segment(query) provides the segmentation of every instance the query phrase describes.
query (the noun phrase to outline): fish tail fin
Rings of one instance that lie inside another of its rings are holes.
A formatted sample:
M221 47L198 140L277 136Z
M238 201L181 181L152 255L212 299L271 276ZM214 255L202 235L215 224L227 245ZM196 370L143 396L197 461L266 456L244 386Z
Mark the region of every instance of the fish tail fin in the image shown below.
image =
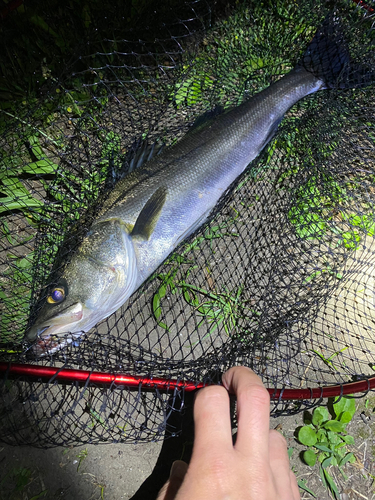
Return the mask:
M366 67L351 60L347 41L344 36L342 27L338 17L331 13L325 19L323 23L316 33L306 51L297 65L297 68L302 67L324 83L320 89L341 88L359 88L367 86L375 82L375 72L370 67Z

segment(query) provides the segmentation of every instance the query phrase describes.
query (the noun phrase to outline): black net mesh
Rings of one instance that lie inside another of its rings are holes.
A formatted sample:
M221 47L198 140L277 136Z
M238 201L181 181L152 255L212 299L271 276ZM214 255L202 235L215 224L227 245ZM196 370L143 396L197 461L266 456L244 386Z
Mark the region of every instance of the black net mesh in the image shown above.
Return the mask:
M38 96L1 110L0 235L1 361L24 363L197 382L217 382L223 370L240 363L254 368L269 389L326 386L370 377L374 374L375 154L374 87L323 90L298 102L285 116L274 139L230 189L207 222L177 249L123 307L72 343L53 354L38 358L22 344L26 329L33 323L47 288L74 251L112 188L153 146L164 149L180 140L191 126L249 98L292 70L327 15L338 17L352 59L366 68L374 67L374 3L336 2L214 2L199 0L188 2L131 2L139 7L113 6L105 17L94 6L79 18L45 5L8 16L3 23L3 44L9 49L16 27L23 24L31 31L44 20L44 46L57 54L51 70L47 53L39 70L44 81ZM101 386L97 384L10 378L6 372L3 382L0 427L3 441L44 445L112 441L156 440L179 432L168 425L168 416L183 409L184 390L131 390L123 385ZM275 404L274 413L304 409L311 401L298 404ZM79 44L75 57L68 61L66 54Z

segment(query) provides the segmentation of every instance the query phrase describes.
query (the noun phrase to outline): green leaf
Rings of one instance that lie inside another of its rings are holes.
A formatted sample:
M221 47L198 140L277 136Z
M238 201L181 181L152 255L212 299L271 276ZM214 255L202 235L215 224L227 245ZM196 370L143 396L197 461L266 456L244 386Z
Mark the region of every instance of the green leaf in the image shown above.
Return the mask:
M36 495L31 498L30 500L37 500L41 498L46 497L48 493L48 490L43 490L43 491Z
M310 449L303 452L303 459L305 463L309 466L314 466L316 462L317 458L316 454L311 450Z
M347 424L345 423L339 422L335 420L331 420L322 425L324 428L330 430L334 432L343 432L345 429Z
M329 443L334 445L341 441L336 431L328 430L330 431L326 431L326 433ZM331 422L334 421L336 420L331 420Z
M338 464L340 467L344 465L345 463L349 462L354 458L355 461L355 457L353 453L351 452L349 452L342 458Z
M298 440L303 444L307 446L314 446L317 441L317 435L315 430L308 426L304 426L299 430L298 435Z
M346 231L341 234L342 238L342 244L347 248L351 250L354 250L358 248L361 239L360 236L357 231Z
M340 443L335 446L335 450L338 450L339 452L343 451L341 449L346 446L346 443L344 442L342 442Z
M353 416L355 413L355 399L352 397L341 397L341 399L337 398L335 400L333 407L336 416L338 416L344 412L348 412Z
M31 22L35 24L38 27L42 29L53 36L54 38L58 39L59 35L49 26L41 16L34 14L29 18Z
M325 474L324 473L325 471L320 465L319 469L319 473L324 487L327 488L328 488L328 482L327 482Z
M349 435L344 435L346 436L341 436L341 437L345 442L347 444L354 444L355 441L353 436Z
M152 303L152 308L154 316L160 326L166 330L168 330L168 328L166 324L159 320L160 317L162 312L161 303L161 299L165 297L167 288L166 285L162 284L154 295Z
M153 298L153 312L156 319L160 319L159 318L161 314L160 297L159 293L156 293Z
M338 420L343 423L349 423L352 419L353 418L353 414L352 413L348 411L343 411L339 416Z
M58 170L58 165L47 159L42 159L35 162L30 163L25 165L21 168L22 172L26 173L37 174L49 174L54 173Z
M328 457L324 459L321 463L322 467L327 467L332 464L331 463L333 458L332 454L331 456Z
M188 304L195 306L193 307L198 307L199 305L199 300L194 292L190 290L183 285L183 294L184 298Z
M327 439L327 433L324 429L320 429L317 431L317 435L318 441L319 442L323 444Z
M27 199L23 199L22 202L16 202L12 200L8 198L1 198L2 205L0 205L0 214L4 212L18 210L29 211L28 209L32 208L35 209L39 209L43 206L42 202L31 197Z
M300 480L299 479L297 483L299 487L300 488L305 491L311 495L315 498L317 498L315 494L307 487L306 480L304 479Z
M337 500L340 500L340 496L336 485L333 479L327 470L322 467L321 467L324 476L329 489L334 496Z
M346 482L348 479L348 477L345 473L341 467L339 467L339 470L343 477Z
M329 452L328 453L332 451L328 446L318 443L317 442L314 446L321 451L325 452Z
M316 426L320 425L321 423L330 419L330 415L326 407L319 407L314 410L312 418L312 423Z
M42 149L40 146L39 140L37 136L29 136L28 139L31 149L35 157L39 160L43 158L44 156L44 154Z

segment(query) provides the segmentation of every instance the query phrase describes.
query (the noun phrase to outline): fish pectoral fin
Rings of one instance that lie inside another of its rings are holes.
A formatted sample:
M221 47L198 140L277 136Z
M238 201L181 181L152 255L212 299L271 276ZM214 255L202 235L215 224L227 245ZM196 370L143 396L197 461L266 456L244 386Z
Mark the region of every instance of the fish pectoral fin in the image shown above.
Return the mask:
M157 222L160 216L161 212L166 200L167 193L167 189L164 187L159 187L151 197L146 203L140 213L136 221L133 229L131 233L131 237L140 237L148 240L155 228Z

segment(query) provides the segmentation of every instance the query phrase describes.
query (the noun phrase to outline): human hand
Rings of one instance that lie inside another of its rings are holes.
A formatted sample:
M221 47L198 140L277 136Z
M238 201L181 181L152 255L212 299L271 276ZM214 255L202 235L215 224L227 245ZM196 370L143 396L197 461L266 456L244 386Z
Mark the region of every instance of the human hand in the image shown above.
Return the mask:
M247 367L233 367L223 375L223 386L212 386L204 388L197 393L194 407L195 437L192 456L189 466L183 461L174 462L169 480L160 491L157 500L301 500L295 476L289 468L286 442L283 436L275 430L269 430L270 397L259 377ZM237 415L238 427L236 443L232 444L228 391L237 395Z

